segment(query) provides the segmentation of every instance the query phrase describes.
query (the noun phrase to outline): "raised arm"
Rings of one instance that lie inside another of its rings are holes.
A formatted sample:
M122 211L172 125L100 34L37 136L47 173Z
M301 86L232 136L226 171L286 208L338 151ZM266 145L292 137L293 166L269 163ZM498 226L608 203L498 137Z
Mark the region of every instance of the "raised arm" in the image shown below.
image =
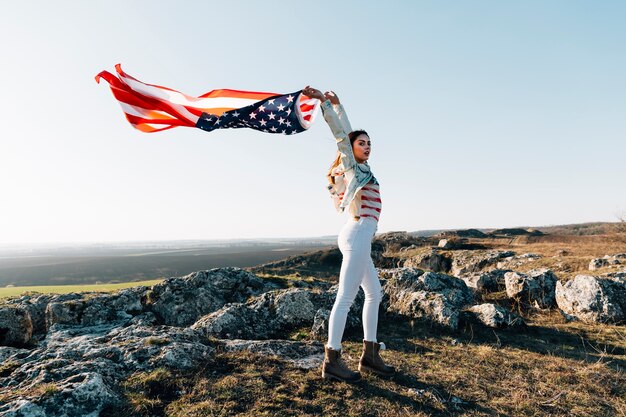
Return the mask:
M342 155L342 162L346 170L353 168L357 164L353 153L351 144L348 136L351 131L350 124L337 97L338 109L342 115L342 120L334 110L332 101L318 90L308 86L302 90L304 94L310 97L319 99L322 103L321 108L324 118L329 126L336 140L338 148Z
M334 91L328 91L324 93L326 99L330 100L332 104L334 109L337 114L342 125L345 131L349 133L353 130L351 127L348 117L343 106L340 102L339 98Z

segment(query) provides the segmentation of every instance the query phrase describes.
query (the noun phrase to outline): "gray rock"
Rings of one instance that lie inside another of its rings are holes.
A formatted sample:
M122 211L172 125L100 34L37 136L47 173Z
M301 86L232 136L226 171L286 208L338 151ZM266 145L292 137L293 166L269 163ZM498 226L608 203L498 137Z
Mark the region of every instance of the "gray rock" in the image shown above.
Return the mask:
M507 251L491 250L487 251L479 250L463 250L454 252L451 267L450 274L457 277L474 273L480 272L487 269L494 269L499 260L516 255L511 251Z
M489 327L496 328L517 327L525 324L522 318L518 315L507 310L500 306L489 303L477 305L471 307L467 310L474 316L476 320Z
M532 253L525 253L525 254L510 256L503 258L497 262L496 266L500 269L513 269L520 266L525 264L531 262L541 259L541 255L536 254Z
M317 294L305 289L291 288L292 289L270 291L262 294L245 303L231 303L218 310L203 317L191 326L208 336L232 339L266 339L283 334L288 330L303 326L311 326L317 311L321 306L328 304L330 294Z
M19 347L24 345L29 342L32 336L33 328L31 317L27 310L18 306L8 305L0 308L0 346L10 346Z
M596 270L605 267L609 265L609 260L604 258L597 258L591 260L588 267L589 270Z
M148 288L140 286L121 290L115 293L85 293L82 298L60 301L51 299L46 308L46 328L56 324L66 324L90 326L116 321L127 320L143 312L142 298Z
M591 259L589 266L589 270L594 270L610 266L626 264L626 254L622 253L611 255L606 255L602 258Z
M617 282L622 282L620 283L626 284L626 269L624 269L624 270L611 272L602 274L601 277L607 278Z
M466 284L470 288L474 289L476 292L483 293L493 292L503 290L505 287L505 279L504 277L507 272L511 272L510 270L494 269L486 272L460 277Z
M277 287L276 285L261 279L251 273L240 268L229 267L225 268L216 268L211 270L195 272L184 277L176 278L170 278L153 286L147 297L151 311L167 325L184 326L191 325L201 317L222 308L225 304L235 302L244 302L250 297Z
M32 294L26 295L16 298L5 300L7 304L15 305L25 309L29 312L33 326L33 334L35 335L44 334L47 330L45 314L46 313L47 305L52 302L62 302L72 300L81 299L84 297L89 296L93 293L70 293L66 294Z
M5 362L14 365L0 377L0 386L6 387L12 392L21 393L21 397L0 407L0 415L29 415L40 410L46 415L97 415L105 406L118 404L117 385L131 374L138 371L149 371L159 367L178 369L192 369L212 359L214 350L200 334L192 330L166 326L146 327L134 325L119 328L119 323L108 323L94 326L69 326L54 324L36 348L29 351L20 349L1 353ZM48 388L45 393L35 387L47 384Z
M549 308L555 306L555 291L557 280L557 276L549 269L543 268L530 271L526 273L514 272L507 272L505 275L505 281L507 296L513 298L519 299L525 305L536 305L541 308Z
M431 247L431 250L409 258L403 264L404 267L411 267L423 269L428 269L437 272L445 272L451 269L451 260L447 257L439 253L437 249Z
M382 301L387 311L415 318L425 318L453 329L458 329L461 308L472 302L473 297L472 292L461 279L447 275L434 272L427 272L414 268L401 268L385 283L384 290L388 297Z
M121 403L119 396L104 381L101 374L86 372L67 377L57 382L48 389L46 394L40 397L36 401L20 399L4 405L0 405L0 415L20 417L33 416L96 416L107 406Z
M603 278L587 275L578 275L573 279L564 283L558 282L556 286L556 301L560 309L565 313L586 322L592 322L621 323L626 321L626 282L609 277Z

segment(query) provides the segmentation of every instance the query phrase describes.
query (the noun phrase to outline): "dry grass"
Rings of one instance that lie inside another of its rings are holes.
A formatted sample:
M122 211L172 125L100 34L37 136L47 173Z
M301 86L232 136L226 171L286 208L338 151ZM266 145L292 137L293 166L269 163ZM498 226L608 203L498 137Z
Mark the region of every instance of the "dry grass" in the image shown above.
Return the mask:
M526 318L530 325L524 330L492 330L468 324L456 333L417 321L400 320L396 317L381 317L378 337L389 347L382 355L398 369L398 375L388 380L368 375L356 385L321 380L319 369L300 370L277 358L267 357L248 352L220 352L212 362L190 374L176 374L163 370L137 375L124 384L129 405L121 414L141 416L161 415L172 416L275 416L398 416L461 415L466 416L509 415L626 416L626 330L620 326L567 323L558 312L536 312ZM350 365L355 369L360 354L362 333L360 329L347 332L343 345Z
M617 232L605 235L578 236L574 235L519 236L511 238L469 239L469 244L480 245L488 249L511 250L518 254L529 253L535 253L543 256L539 260L527 263L514 268L516 271L525 272L534 268L546 267L552 269L563 280L571 278L579 274L600 274L616 270L609 267L593 271L589 271L588 267L591 260L609 254L626 253L626 233ZM391 253L385 255L405 259L431 251L431 247L421 247L408 251ZM626 230L626 224L619 223L618 226ZM452 251L441 250L441 253L452 253Z

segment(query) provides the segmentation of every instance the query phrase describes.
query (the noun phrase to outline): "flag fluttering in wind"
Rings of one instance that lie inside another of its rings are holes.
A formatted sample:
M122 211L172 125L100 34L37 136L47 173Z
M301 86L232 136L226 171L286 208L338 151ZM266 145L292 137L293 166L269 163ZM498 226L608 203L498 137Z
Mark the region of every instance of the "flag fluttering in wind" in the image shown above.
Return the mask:
M213 90L196 98L165 87L144 83L126 73L121 68L121 64L116 65L117 76L107 71L100 72L95 78L99 84L101 78L107 81L114 96L120 104L128 121L137 129L146 132L156 132L180 126L195 127L208 131L223 128L250 128L269 133L296 134L308 129L313 122L319 108L319 100L307 97L300 91L289 94L241 91L226 89Z

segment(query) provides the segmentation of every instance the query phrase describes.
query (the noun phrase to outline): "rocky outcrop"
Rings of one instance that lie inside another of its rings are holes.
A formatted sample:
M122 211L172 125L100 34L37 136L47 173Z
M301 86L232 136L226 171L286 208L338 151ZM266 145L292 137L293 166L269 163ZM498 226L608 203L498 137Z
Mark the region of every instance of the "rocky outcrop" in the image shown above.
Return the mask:
M518 315L509 311L502 307L491 303L486 303L484 304L476 305L469 308L466 310L473 316L474 320L492 328L499 328L516 327L525 325L523 319Z
M472 302L473 297L471 291L461 279L436 272L427 272L414 268L400 268L390 273L391 277L385 282L384 291L387 296L383 300L384 307L390 312L414 318L425 318L455 330L459 325L461 308Z
M143 312L144 308L141 302L142 297L148 289L147 287L135 287L122 290L114 294L102 293L83 294L81 298L72 297L71 299L62 301L62 297L49 300L45 312L45 323L47 329L55 324L65 324L91 326L116 321L129 319Z
M450 270L452 262L450 258L441 253L435 248L431 248L431 249L409 258L404 262L403 266L430 270L436 272L446 272Z
M515 252L509 251L490 250L488 251L463 250L453 252L453 257L450 274L458 277L475 273L490 269L494 269L499 261L505 258L514 256Z
M509 270L495 269L490 271L460 277L466 284L470 288L480 293L486 293L500 291L505 289L505 279L504 277L507 272L512 272Z
M586 322L623 323L626 319L626 280L616 277L607 277L603 278L587 275L578 275L573 279L564 283L558 282L556 286L556 301L559 308L565 313Z
M506 292L508 297L517 299L525 305L532 306L536 306L540 308L549 308L555 306L555 290L558 279L552 271L546 268L528 271L527 273L513 272L507 272L505 275Z
M605 257L599 258L591 259L588 269L591 270L596 270L602 268L611 266L618 265L626 264L626 253L619 253L621 254L607 255L603 256Z
M121 327L117 324L109 323L105 325L87 326L65 326L56 324L51 327L45 339L34 350L3 348L4 364L11 364L11 368L0 376L0 386L8 388L10 393L5 399L5 404L0 405L0 415L39 415L70 416L97 415L104 407L119 404L121 400L115 387L133 372L150 370L160 367L180 369L190 369L212 358L215 349L205 344L205 339L192 330L166 326L147 327L136 325Z
M276 355L298 367L309 369L320 366L324 352L322 342L298 342L271 339L317 323L323 337L327 335L327 318L339 287L277 289L275 285L238 268L219 268L166 280L150 288L140 287L123 290L113 294L91 293L56 295L29 295L7 301L0 309L0 326L3 330L3 343L15 346L0 346L0 385L3 389L0 415L14 416L31 415L69 416L80 415L98 415L105 410L121 406L126 399L120 397L119 384L135 372L150 372L158 368L193 370L212 362L218 348L227 351L245 350L270 355ZM349 313L347 327L360 325L364 295L360 289ZM31 337L34 327L41 332L36 338ZM218 336L227 340L218 340L206 336ZM185 327L193 319L193 326ZM31 310L36 319L31 321Z
M149 308L165 325L187 326L192 324L201 317L220 308L230 302L244 302L250 297L278 287L277 286L261 279L249 272L239 268L217 268L212 270L195 272L184 277L170 278L152 287L152 290L147 293L147 301Z
M216 311L203 317L191 326L208 336L231 339L266 339L278 336L288 329L312 325L316 313L319 308L328 304L330 295L323 293L318 294L306 289L293 288L285 290L277 290L264 293L244 303L231 303Z
M435 235L438 237L455 238L484 238L488 235L477 229L464 229L462 230L445 231Z
M199 318L222 307L229 302L242 302L255 295L278 288L277 284L262 279L240 268L228 267L195 272L183 277L169 278L151 287L136 287L122 290L115 293L80 293L48 295L27 295L6 301L5 307L12 306L26 311L31 318L32 326L32 335L43 335L54 324L90 326L118 321L123 323L139 316L150 321L168 325L185 326L192 324Z
M0 307L0 346L13 346L18 347L27 344L31 339L33 330L33 326L30 314L27 310L18 306L7 306L3 307Z
M514 269L525 264L541 259L540 255L532 253L526 253L524 254L511 256L503 258L497 262L496 266L500 269Z

